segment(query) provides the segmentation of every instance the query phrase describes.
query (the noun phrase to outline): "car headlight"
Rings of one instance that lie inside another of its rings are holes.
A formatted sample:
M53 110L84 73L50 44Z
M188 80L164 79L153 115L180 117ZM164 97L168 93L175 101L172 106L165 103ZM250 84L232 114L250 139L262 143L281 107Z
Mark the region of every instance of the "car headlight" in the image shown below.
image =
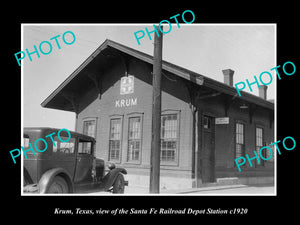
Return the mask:
M113 163L108 163L107 167L111 170L115 168L116 168L115 164Z

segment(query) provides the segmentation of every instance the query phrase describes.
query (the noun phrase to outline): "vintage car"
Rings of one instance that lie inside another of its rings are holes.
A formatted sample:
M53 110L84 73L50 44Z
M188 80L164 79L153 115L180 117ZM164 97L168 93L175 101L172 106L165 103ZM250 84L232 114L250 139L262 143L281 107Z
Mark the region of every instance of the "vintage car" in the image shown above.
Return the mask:
M24 128L23 162L23 190L24 194L29 193L82 193L104 191L109 191L113 193L124 193L124 186L129 184L124 179L123 174L128 174L124 168L116 168L114 164L109 164L106 170L104 160L95 157L95 138L75 132L59 132L59 129L49 128ZM46 141L41 141L42 138Z

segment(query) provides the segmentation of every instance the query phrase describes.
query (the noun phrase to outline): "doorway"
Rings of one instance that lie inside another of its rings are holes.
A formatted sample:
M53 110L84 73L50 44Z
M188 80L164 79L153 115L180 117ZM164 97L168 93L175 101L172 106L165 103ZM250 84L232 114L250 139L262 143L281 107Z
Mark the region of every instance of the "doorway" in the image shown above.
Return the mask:
M202 183L208 183L215 182L215 136L214 131L215 133L215 128L214 118L209 116L204 115L203 117L203 121L202 125L203 125L202 129L203 133L202 146L202 163L201 165Z

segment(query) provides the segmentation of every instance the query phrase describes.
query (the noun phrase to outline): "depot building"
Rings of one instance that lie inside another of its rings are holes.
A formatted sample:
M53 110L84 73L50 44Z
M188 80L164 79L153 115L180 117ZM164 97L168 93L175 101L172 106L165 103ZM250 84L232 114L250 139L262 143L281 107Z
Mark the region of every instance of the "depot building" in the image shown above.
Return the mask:
M274 158L267 161L262 160L259 165L255 159L251 168L248 163L244 164L241 172L236 168L235 159L244 155L254 156L253 151L259 151L261 147L268 145L274 141L274 103L267 100L267 86L260 86L259 97L245 92L239 97L236 90L233 86L233 79L234 71L230 69L223 69L224 83L220 82L163 60L162 69L161 153L160 187L168 189L198 187L210 182L225 183L268 183L273 182L274 174ZM73 112L76 114L76 120L75 131L89 135L96 139L96 156L110 162L127 169L128 173L127 178L131 186L149 186L151 142L152 108L152 83L153 57L141 52L107 39L48 97L41 103L43 107ZM268 151L262 154L271 154Z

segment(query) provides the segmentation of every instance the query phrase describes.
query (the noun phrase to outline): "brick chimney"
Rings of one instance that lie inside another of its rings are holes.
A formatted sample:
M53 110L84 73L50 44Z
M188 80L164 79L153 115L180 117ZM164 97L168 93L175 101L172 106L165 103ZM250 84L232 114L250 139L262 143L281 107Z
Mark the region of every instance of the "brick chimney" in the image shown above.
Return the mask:
M224 83L230 86L233 86L233 77L234 71L230 69L224 69L226 70L222 70L224 77Z
M260 85L259 92L259 97L264 98L262 99L267 100L267 90L268 86L264 85Z

